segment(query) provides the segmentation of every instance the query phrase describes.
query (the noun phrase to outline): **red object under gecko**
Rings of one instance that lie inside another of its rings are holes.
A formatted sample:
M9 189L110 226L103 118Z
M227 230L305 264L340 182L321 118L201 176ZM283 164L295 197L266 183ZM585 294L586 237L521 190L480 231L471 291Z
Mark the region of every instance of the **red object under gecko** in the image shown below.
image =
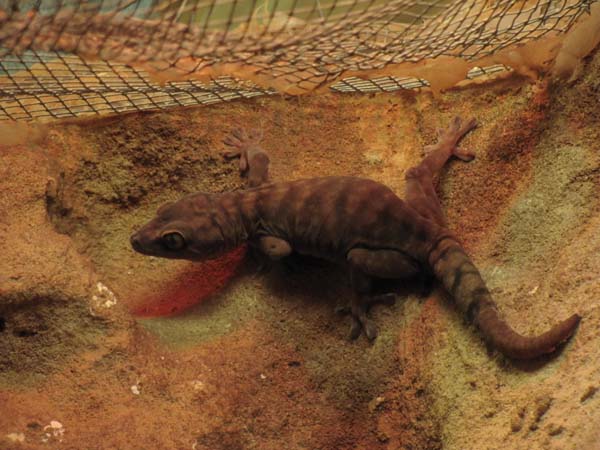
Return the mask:
M183 271L175 277L159 292L154 292L144 298L143 304L134 308L131 313L140 318L164 317L180 313L200 303L223 288L235 274L244 258L246 247L244 246L232 251L217 259L192 266L189 270Z

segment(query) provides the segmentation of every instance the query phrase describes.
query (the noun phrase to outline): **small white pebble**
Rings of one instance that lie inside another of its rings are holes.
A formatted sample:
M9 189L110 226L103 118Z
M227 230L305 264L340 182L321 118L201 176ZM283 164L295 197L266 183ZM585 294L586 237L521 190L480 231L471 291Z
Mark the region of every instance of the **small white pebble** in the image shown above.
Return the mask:
M58 421L52 420L49 425L44 426L43 430L45 431L45 435L42 439L42 442L48 442L49 439L53 437L58 439L60 443L62 441L62 437L64 434L65 430L62 424Z
M205 389L205 385L202 381L198 380L194 380L193 382L192 380L192 386L195 391L202 391Z
M54 420L52 422L51 420L49 427L55 429L62 429L63 427L63 425L59 422Z
M369 402L368 406L369 412L373 412L379 408L385 401L386 400L384 396L378 396Z
M116 300L112 301L113 300L106 300L104 303L104 307L107 308L109 308L115 305L116 304Z
M140 389L138 385L132 385L130 389L131 389L131 392L135 395L140 395Z
M532 295L534 295L537 291L539 287L540 286L536 286L527 294Z
M98 295L92 295L92 301L96 308L102 307L107 309L112 307L117 304L117 300L114 294L107 286L100 282L96 284Z
M267 379L267 376L261 373L260 376L261 379L263 380Z

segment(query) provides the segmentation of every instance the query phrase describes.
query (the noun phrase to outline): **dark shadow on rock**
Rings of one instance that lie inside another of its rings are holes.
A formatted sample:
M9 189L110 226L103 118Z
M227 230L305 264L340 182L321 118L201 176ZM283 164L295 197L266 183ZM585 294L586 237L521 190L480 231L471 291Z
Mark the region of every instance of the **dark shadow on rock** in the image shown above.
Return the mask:
M0 296L0 381L24 384L31 377L47 375L84 348L93 346L95 339L105 331L106 325L103 320L92 316L84 299L65 297L61 293L49 294L40 294L28 292ZM18 302L11 297L19 296Z

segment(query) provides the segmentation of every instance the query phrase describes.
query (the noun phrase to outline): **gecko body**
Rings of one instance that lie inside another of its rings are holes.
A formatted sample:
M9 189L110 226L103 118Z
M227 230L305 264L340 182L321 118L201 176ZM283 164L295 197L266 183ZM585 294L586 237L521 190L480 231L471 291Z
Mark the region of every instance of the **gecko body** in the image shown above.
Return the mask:
M325 259L348 267L351 283L355 294L348 309L352 319L351 336L357 338L363 331L369 339L374 339L378 331L366 313L377 298L371 295L372 281L377 278L392 279L411 278L423 273L433 274L453 297L459 309L478 326L485 338L496 348L509 357L521 359L533 358L552 351L572 335L579 321L579 316L575 314L539 336L528 337L518 334L502 319L479 272L453 234L448 230L434 187L434 178L452 155L468 162L474 155L457 148L458 141L477 125L474 120L464 123L457 117L447 130L441 131L438 143L428 149L429 153L421 163L407 171L406 202L387 187L373 180L351 177L324 177L274 183L267 183L268 157L262 169L252 170L252 163L246 158L244 170L248 170L252 188L219 194L201 193L188 195L178 201L161 207L154 218L130 238L135 251L148 255L197 261L214 258L246 242L269 259L278 260L295 252ZM226 143L237 148L236 154L243 160L248 148L264 162L255 137L237 131Z

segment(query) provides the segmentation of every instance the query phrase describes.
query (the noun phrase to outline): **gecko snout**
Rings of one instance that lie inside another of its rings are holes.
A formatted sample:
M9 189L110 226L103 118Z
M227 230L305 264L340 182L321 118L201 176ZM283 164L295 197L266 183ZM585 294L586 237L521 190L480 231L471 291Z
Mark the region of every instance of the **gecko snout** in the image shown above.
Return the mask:
M130 240L131 245L134 250L141 253L143 251L142 247L138 233L133 233L135 234L131 235Z

